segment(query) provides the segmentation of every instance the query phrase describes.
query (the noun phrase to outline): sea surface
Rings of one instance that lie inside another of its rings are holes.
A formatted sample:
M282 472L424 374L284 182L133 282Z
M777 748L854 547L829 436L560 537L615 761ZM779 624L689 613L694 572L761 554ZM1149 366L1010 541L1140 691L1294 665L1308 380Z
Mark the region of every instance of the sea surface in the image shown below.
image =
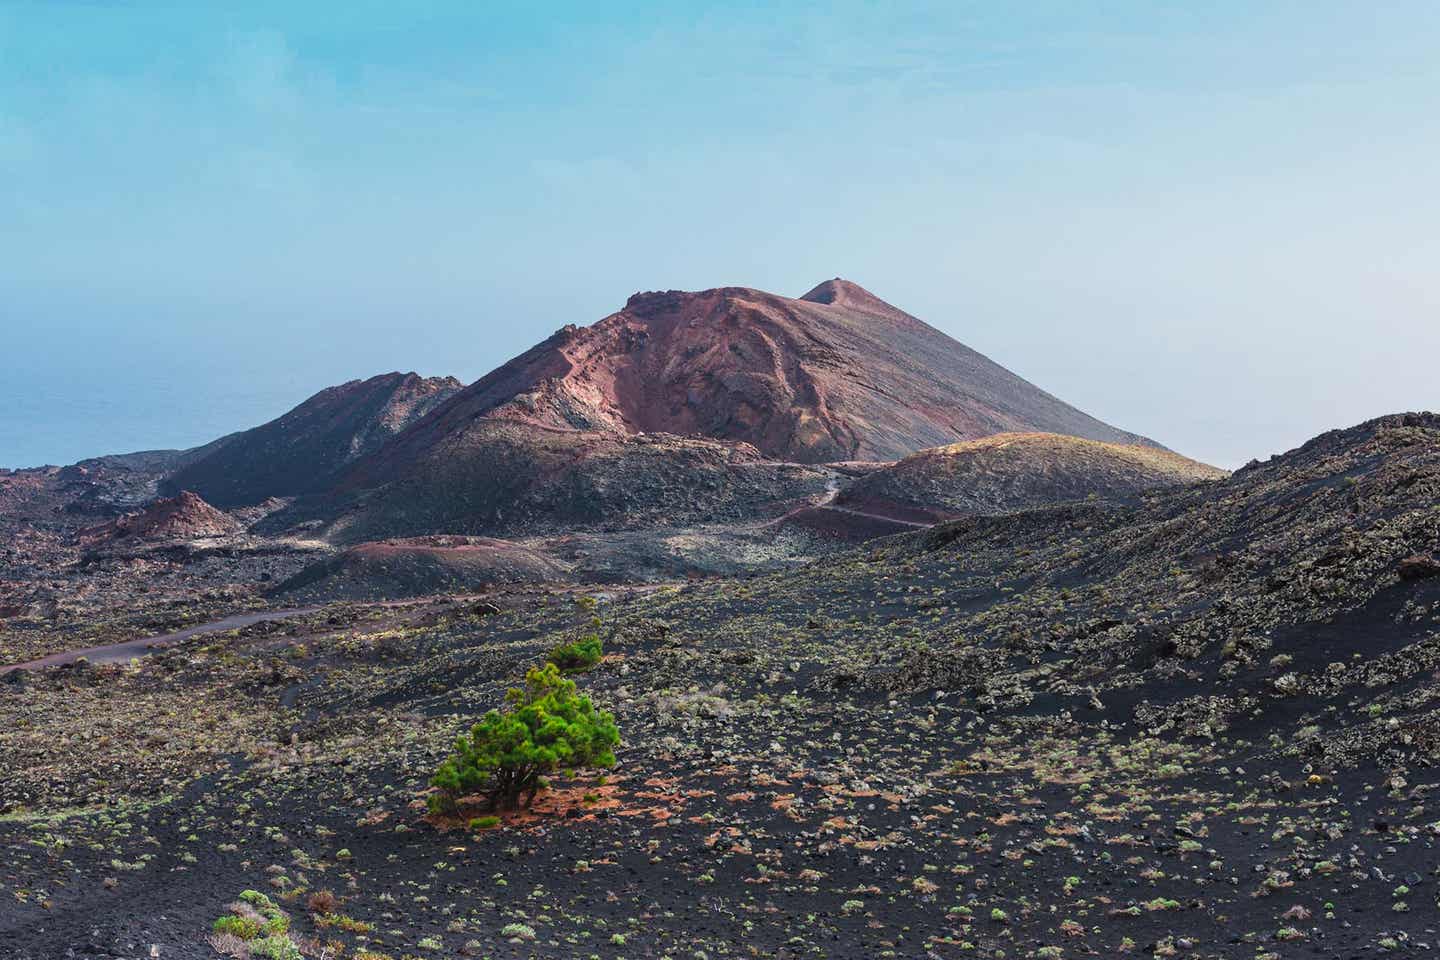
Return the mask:
M159 357L148 363L132 361L113 368L27 368L0 360L0 467L13 468L72 463L88 457L145 450L193 447L240 429L256 426L280 415L327 384L304 381L287 373L266 379L228 377L204 365L187 372Z

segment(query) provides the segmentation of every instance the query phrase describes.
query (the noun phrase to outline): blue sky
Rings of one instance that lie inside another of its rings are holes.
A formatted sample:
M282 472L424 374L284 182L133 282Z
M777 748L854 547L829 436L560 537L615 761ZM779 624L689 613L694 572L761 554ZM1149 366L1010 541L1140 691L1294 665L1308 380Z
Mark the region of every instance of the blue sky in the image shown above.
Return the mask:
M1393 410L1440 407L1440 238L1440 4L1421 2L1110 2L738 4L192 3L0 0L0 466L62 461L113 450L188 445L271 418L326 384L396 368L473 379L563 324L594 322L638 290L743 284L795 295L833 275L849 277L1095 415L1225 466L1285 449L1322 430Z

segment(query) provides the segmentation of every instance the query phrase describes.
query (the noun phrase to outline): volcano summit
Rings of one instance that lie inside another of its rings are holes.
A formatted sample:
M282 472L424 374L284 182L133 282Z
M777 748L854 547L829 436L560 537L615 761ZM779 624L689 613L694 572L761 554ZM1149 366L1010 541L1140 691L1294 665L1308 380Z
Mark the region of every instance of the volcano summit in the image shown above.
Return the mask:
M586 328L568 326L459 393L362 470L386 471L380 464L402 462L443 441L452 441L479 417L515 420L564 431L636 433L661 432L752 444L767 458L804 463L896 459L924 448L1006 432L1046 432L1117 443L1152 443L1090 417L853 283L834 278L796 299L742 287L635 294L621 310Z
M439 533L515 533L526 516L582 524L613 523L640 510L649 524L690 502L707 515L745 516L823 491L833 476L779 466L893 460L922 449L1005 432L1045 432L1121 444L1157 445L1085 414L853 283L836 278L795 299L741 287L635 294L621 310L586 328L568 326L451 397L340 474L329 495L280 520L325 518L342 539Z

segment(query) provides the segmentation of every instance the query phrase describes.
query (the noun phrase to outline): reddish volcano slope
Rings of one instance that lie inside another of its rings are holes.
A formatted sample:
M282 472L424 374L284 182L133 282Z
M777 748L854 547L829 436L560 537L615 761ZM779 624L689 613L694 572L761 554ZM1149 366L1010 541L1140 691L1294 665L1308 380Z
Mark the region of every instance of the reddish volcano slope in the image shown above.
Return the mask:
M172 498L158 499L143 509L81 532L82 540L92 544L124 540L157 541L194 539L229 535L241 532L242 527L235 519L215 508L194 493L187 490Z
M346 477L346 488L359 489L392 482L439 449L464 449L464 436L482 418L518 421L572 432L661 432L749 443L771 459L808 463L844 460L894 460L920 449L1010 431L1044 431L1120 443L1151 443L1086 415L852 283L837 279L822 284L798 300L746 288L636 294L620 311L587 328L568 327L473 384Z
M423 378L414 373L397 372L349 382L323 390L283 416L264 425L226 437L211 444L166 480L167 491L195 490L212 503L225 508L256 504L270 497L293 496L322 490L332 483L338 470L380 447L386 441L427 414L463 387L455 378Z

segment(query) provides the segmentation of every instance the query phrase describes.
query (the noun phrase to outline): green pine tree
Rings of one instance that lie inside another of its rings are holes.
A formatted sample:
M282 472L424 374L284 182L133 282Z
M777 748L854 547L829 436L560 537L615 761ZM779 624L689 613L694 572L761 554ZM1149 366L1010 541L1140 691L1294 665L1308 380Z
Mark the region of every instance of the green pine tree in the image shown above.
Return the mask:
M532 803L545 775L556 771L588 767L608 768L615 764L613 749L620 739L612 714L596 710L587 696L579 695L574 682L563 677L555 664L549 663L528 670L524 687L508 691L505 710L492 710L473 726L468 737L456 738L454 754L440 765L431 782L440 792L432 798L432 808L453 810L459 797L485 792L491 809L514 809Z

